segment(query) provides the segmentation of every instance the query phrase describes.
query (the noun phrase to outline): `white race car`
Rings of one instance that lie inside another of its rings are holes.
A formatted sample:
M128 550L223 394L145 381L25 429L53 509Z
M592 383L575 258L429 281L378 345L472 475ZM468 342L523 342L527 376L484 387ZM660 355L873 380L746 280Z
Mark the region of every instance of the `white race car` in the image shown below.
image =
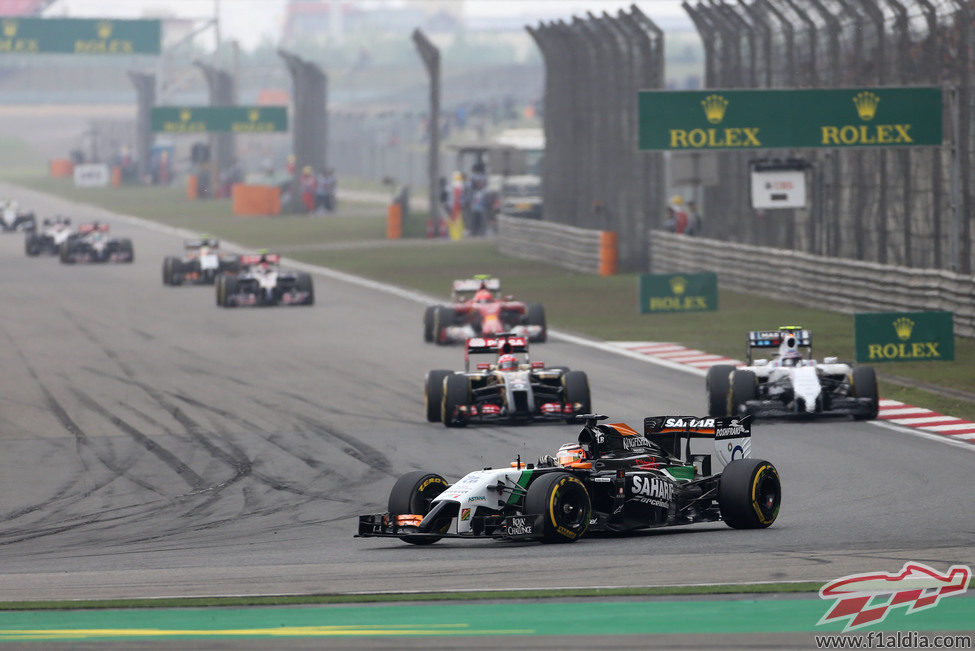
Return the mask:
M279 258L277 254L262 253L240 255L239 263L242 269L236 276L225 272L216 277L216 304L225 307L287 305L312 305L314 301L314 291L310 274L282 270L279 266Z
M852 366L833 357L825 357L821 363L812 358L810 331L796 326L786 326L777 330L748 332L746 366L739 368L726 364L711 366L705 379L709 414L713 416L750 414L759 417L781 418L849 415L857 419L874 419L878 412L878 395L875 371L871 366ZM775 349L772 359L752 359L752 349ZM804 358L799 349L808 349L808 356Z
M4 200L0 206L0 229L5 232L18 231L32 231L36 229L36 219L33 212L20 212L19 205L15 200Z
M65 243L74 232L69 218L58 217L53 219L44 219L39 230L25 232L25 252L27 256L35 257L43 253L53 255L59 254L61 245Z

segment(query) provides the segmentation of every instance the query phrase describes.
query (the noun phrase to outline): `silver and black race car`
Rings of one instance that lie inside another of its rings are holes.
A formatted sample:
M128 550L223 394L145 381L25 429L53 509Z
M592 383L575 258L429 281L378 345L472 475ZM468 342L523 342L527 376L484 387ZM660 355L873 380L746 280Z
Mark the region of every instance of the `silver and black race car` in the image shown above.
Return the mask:
M205 236L194 240L184 240L184 257L170 256L165 257L162 266L162 280L164 285L177 286L187 283L202 284L213 284L221 273L235 274L239 271L240 265L238 256L221 254L219 249L220 243L218 239Z
M730 365L716 365L709 368L706 378L706 390L709 414L713 416L750 414L759 417L777 418L831 416L851 416L857 419L873 419L878 415L879 401L875 370L869 366L852 366L833 357L826 357L820 362L812 358L811 332L798 326L784 326L777 330L748 332L746 349L747 365L741 368ZM775 351L772 359L752 359L753 348ZM804 357L799 349L806 349L809 355Z
M26 212L20 211L18 203L14 200L7 200L0 204L0 228L3 232L22 231L32 231L36 229L36 218L34 212Z
M218 275L216 279L216 302L219 307L290 305L312 305L314 301L314 290L311 276L306 273L281 270L279 266L280 259L277 254L261 253L239 255L240 272L236 275L225 273Z
M27 256L38 256L42 254L59 255L61 245L67 241L75 232L72 228L70 218L59 217L51 219L43 219L40 229L25 232L25 252Z
M625 424L597 424L606 417L590 413L576 443L563 445L555 457L544 457L529 465L518 459L508 468L475 470L452 484L437 473L418 471L405 474L393 485L386 512L359 516L357 537L394 537L413 544L429 544L444 538L494 538L569 543L591 533L617 533L668 526L720 521L740 530L766 528L774 522L780 509L781 489L778 473L770 462L750 457L750 419L731 417L703 418L675 416L645 418L643 436ZM691 454L691 439L706 439L714 443L711 454ZM721 467L712 473L712 463Z
M102 263L106 262L129 263L134 262L134 251L131 239L127 238L113 238L108 236L109 224L94 222L80 224L76 233L72 234L61 244L59 252L60 262L65 264L84 263Z
M465 370L461 372L440 369L428 371L425 382L426 415L429 422L442 422L447 427L462 427L470 423L491 423L495 422L518 423L539 420L573 420L577 414L587 413L592 409L587 375L581 371L572 371L564 367L546 367L544 362L530 360L528 352L528 340L526 336L503 333L492 337L478 337L467 340L465 354ZM491 361L476 362L472 369L472 356L480 355Z

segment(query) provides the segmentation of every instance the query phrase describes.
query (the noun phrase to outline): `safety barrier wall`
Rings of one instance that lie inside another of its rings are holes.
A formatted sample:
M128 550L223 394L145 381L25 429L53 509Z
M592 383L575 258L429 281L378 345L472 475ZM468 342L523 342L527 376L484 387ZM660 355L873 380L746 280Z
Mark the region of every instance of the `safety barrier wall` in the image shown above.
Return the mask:
M615 232L581 228L550 222L499 215L498 220L498 248L502 254L518 258L539 260L577 271L605 275L614 275L617 271L617 240Z
M718 274L720 288L800 302L815 307L845 312L946 310L954 313L955 335L975 337L975 277L935 269L917 269L852 260L688 236L662 231L652 231L649 252L651 273L712 271Z

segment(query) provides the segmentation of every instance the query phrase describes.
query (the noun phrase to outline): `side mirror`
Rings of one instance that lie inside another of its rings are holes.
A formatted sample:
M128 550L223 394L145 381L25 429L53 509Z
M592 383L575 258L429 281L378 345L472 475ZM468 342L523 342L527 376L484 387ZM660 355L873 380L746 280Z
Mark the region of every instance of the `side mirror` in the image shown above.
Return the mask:
M535 361L531 362L531 368L532 370L541 369L545 367L545 363L541 361Z
M491 364L486 362L481 362L476 364L476 368L479 370L489 370L491 366Z

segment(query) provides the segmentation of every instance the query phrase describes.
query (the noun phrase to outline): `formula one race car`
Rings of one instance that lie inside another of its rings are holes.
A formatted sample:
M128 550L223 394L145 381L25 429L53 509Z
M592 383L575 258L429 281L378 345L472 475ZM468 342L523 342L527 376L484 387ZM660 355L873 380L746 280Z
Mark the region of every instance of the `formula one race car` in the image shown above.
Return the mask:
M239 264L242 270L236 276L224 273L217 276L216 283L216 304L224 307L290 305L312 305L314 301L314 293L312 279L310 274L283 270L279 268L279 258L278 254L262 253L239 255Z
M875 371L871 366L853 366L828 356L820 363L812 358L811 332L796 326L786 326L778 330L749 332L747 342L747 366L737 369L731 365L717 365L710 367L705 381L709 412L711 416L752 414L758 417L799 417L851 415L856 419L874 419L878 413L878 392ZM777 350L773 358L751 360L754 348ZM800 348L808 349L808 358L803 358Z
M466 344L465 371L431 370L425 380L426 415L429 422L442 421L446 427L462 427L472 422L499 422L517 423L538 420L559 420L572 421L577 414L587 413L592 409L587 374L562 367L546 368L544 362L529 360L527 337L503 333L494 338L470 338ZM480 362L471 370L471 355L490 355L493 360Z
M41 254L59 255L61 245L69 239L74 232L69 218L57 217L53 219L44 219L40 229L25 233L25 252L27 256L37 256Z
M36 218L33 212L20 212L18 203L13 200L5 200L0 207L0 228L3 232L22 231L32 231L36 229Z
M779 475L771 462L750 458L750 427L748 417L695 418L678 416L645 418L643 436L625 424L597 425L605 416L589 414L577 443L563 444L555 457L542 457L536 464L512 463L510 468L475 470L451 485L439 474L421 471L404 474L391 489L387 513L360 515L357 537L396 537L413 544L430 544L442 538L495 538L570 543L589 533L610 533L723 520L729 527L741 529L767 528L774 522L780 509L781 493ZM698 438L713 440L713 454L690 454L690 440ZM712 458L724 469L712 475Z
M67 264L92 262L96 263L109 262L130 263L134 261L134 252L132 241L127 238L108 238L109 224L95 222L91 223L80 224L76 233L71 235L61 245L59 252L61 262Z
M240 267L238 256L222 255L219 250L219 240L207 237L202 237L196 240L184 240L184 254L182 258L174 256L168 256L164 258L162 269L163 285L178 286L184 283L213 284L220 273L236 274Z
M510 296L500 296L500 279L478 276L467 280L455 280L452 287L452 304L426 307L423 319L424 340L442 345L466 340L472 337L489 336L507 332L527 337L532 342L544 342L548 336L544 308L541 304L516 301Z

